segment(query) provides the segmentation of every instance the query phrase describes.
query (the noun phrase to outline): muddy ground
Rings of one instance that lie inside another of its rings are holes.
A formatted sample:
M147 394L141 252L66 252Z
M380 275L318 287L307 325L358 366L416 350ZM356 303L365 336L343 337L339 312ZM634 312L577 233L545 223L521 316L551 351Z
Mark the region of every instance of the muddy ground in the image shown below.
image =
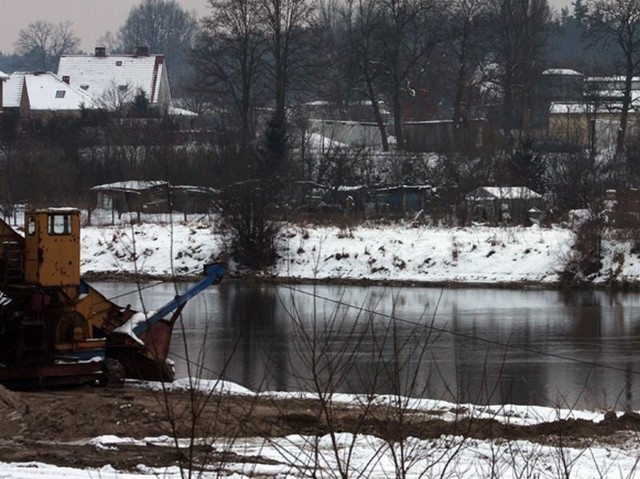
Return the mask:
M595 442L617 444L634 437L640 426L640 417L632 413L616 418L614 414L599 423L581 420L560 421L532 426L506 426L492 420L466 420L447 422L416 412L406 411L401 419L385 408L375 408L366 412L349 405L334 406L330 423L325 418L318 401L261 399L247 396L207 395L201 393L173 392L167 394L131 387L117 389L89 387L43 391L10 392L0 386L0 462L38 461L62 466L85 467L100 467L109 463L119 470L132 470L139 464L150 466L169 466L184 460L186 451L154 446L144 447L121 445L106 448L87 444L88 439L102 435L114 435L139 439L168 435L172 437L189 437L194 415L191 411L198 410L195 437L234 438L244 436L277 437L291 434L322 435L331 430L372 434L383 438L396 439L404 437L434 438L444 434L453 434L476 438L521 439L543 443L554 443L561 439L565 446L587 447ZM230 460L203 446L196 453L202 461ZM244 459L257 463L262 459L253 457ZM233 456L234 462L243 461L241 457Z

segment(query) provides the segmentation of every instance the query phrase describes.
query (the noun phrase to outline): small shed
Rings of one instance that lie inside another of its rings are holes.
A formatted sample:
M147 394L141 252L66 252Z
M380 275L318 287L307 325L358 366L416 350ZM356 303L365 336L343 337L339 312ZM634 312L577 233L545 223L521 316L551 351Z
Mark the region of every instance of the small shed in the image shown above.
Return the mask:
M343 208L348 212L352 213L355 212L362 213L364 210L366 198L369 190L367 186L363 185L354 185L352 186L340 186L334 189L330 190L329 195L331 202L338 205Z
M96 207L118 213L118 217L124 212L136 212L139 220L141 213L163 213L170 212L170 187L169 183L165 181L149 180L130 180L94 186L90 190L96 194Z
M484 186L476 189L466 195L464 206L466 217L474 221L496 224L531 224L530 215L530 210L535 209L544 211L545 203L542 195L526 187L520 186Z
M428 185L400 185L389 187L376 189L373 193L371 199L375 206L376 213L390 213L396 216L404 216L411 213L416 213L420 211L430 211L437 200L434 187Z
M173 209L185 213L183 214L208 213L215 204L216 199L219 198L220 192L212 188L208 187L184 185L171 186L172 202Z

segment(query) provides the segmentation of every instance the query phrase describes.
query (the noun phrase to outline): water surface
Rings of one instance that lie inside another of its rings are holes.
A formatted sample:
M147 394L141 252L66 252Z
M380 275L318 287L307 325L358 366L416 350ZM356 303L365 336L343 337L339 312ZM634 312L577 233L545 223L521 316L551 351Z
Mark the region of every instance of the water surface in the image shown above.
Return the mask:
M319 285L252 285L227 280L190 301L175 331L170 355L176 363L177 376L223 377L254 390L316 390L352 393L389 393L476 403L508 403L587 408L640 409L640 294L598 291L517 290L466 288L406 288ZM135 283L94 283L95 287L120 304L153 310L171 299L185 285L162 284L120 297L137 289Z

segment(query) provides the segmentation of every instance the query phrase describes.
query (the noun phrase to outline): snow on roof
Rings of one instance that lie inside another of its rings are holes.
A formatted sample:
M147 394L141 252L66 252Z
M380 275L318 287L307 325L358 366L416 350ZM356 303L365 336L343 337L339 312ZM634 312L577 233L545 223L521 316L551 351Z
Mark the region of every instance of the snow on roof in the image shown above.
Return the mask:
M192 111L186 109L173 106L168 107L168 114L172 116L189 116L193 117L198 116L198 114Z
M583 74L575 70L569 69L565 69L558 68L554 69L550 69L544 70L542 74L545 75L557 75L578 76L583 76Z
M189 193L193 193L206 194L208 195L213 194L219 194L221 191L210 187L199 186L189 185L171 185L172 190L181 191Z
M113 191L139 194L141 192L156 187L167 186L169 182L154 180L130 180L128 181L123 181L100 185L97 185L91 188L92 191Z
M79 110L82 106L91 108L93 101L90 96L62 81L58 76L51 72L16 72L10 76L4 87L3 106L7 108L19 108L25 87L30 110L67 111Z
M99 98L115 86L119 88L126 86L134 92L141 88L145 92L151 103L159 103L160 95L160 89L163 72L164 59L163 55L152 54L147 56L122 55L112 56L77 55L61 57L58 70L60 76L69 77L70 84L87 92L95 98Z
M542 195L526 187L520 186L511 187L507 186L497 187L488 187L480 187L466 195L465 199L472 200L477 200L491 197L499 199L527 199L542 198Z
M20 101L22 94L24 83L24 77L18 74L14 74L8 79L3 88L2 106L6 108L16 108L20 106Z
M579 114L592 113L594 109L593 105L591 103L583 102L551 102L550 108L549 110L550 114Z
M330 137L324 136L318 133L311 133L308 137L309 143L312 148L326 148L324 149L333 148L344 148L349 146L345 143L340 142Z
M610 76L597 76L589 77L585 78L585 81L590 82L624 82L627 78L624 76L617 76L614 75ZM632 77L632 81L639 81L640 77L636 76Z
M0 81L5 80L7 80L9 77L10 76L4 73L5 72L0 71Z
M623 93L619 91L604 91L602 92L597 92L596 96L601 97L599 101L578 101L556 102L551 102L549 110L550 114L568 114L605 113L619 113L622 109L622 101L617 99L622 97ZM630 107L631 111L637 111L640 107L640 91L631 91L631 103ZM613 100L608 98L617 98Z

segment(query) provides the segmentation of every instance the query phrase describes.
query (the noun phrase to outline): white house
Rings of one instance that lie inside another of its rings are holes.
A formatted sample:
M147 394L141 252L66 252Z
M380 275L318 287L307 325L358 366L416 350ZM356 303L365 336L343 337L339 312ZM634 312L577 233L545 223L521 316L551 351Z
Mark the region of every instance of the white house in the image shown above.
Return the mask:
M19 111L21 116L42 115L52 112L79 112L81 108L93 108L93 99L83 91L75 89L51 72L14 72L5 82L2 98L2 108L7 109L13 109Z
M62 56L59 63L58 75L70 85L87 93L98 103L110 103L114 97L126 98L129 102L141 89L145 93L150 105L168 108L171 102L171 95L168 78L168 73L164 55L158 54L150 54L147 48L139 47L133 55L107 55L105 47L96 47L94 55L74 55Z

